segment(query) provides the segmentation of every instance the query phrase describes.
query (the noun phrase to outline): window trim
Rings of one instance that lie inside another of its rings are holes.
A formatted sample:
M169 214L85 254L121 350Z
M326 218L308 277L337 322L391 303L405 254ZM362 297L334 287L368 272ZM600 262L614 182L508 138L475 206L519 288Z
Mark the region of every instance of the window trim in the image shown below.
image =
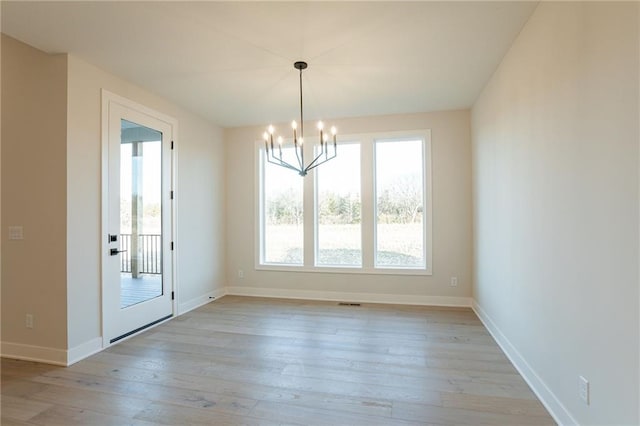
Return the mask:
M384 137L374 138L372 142L373 150L373 158L372 162L373 172L373 191L372 193L374 218L373 231L373 265L377 270L378 254L378 224L377 220L378 212L378 205L377 198L378 194L377 165L377 143L384 143L407 142L419 140L422 141L421 147L422 157L422 206L423 212L428 212L429 219L431 216L431 211L427 201L430 197L430 192L427 196L427 186L430 181L426 176L431 174L427 172L427 167L426 163L430 163L430 146L427 150L426 138L406 136L398 137L388 137ZM408 267L382 266L383 269L407 269L424 270L428 268L430 259L428 244L428 235L426 221L426 214L423 214L423 232L422 239L424 263L424 267L420 267L412 268ZM428 151L429 157L426 156Z
M431 129L415 130L341 135L342 143L360 143L361 158L361 212L362 266L316 266L315 261L317 246L317 189L315 172L311 170L303 185L304 226L303 247L303 265L264 263L264 241L262 237L264 226L264 189L261 183L264 175L264 140L256 140L254 148L255 172L254 200L257 204L254 209L255 219L254 245L255 249L254 266L256 270L269 271L354 274L433 276L433 255L432 251L433 237L432 166ZM426 268L375 267L376 235L376 224L375 217L377 206L375 180L375 142L387 140L423 140L424 230L423 235L424 252ZM313 148L312 144L305 144L305 157L311 158ZM307 195L310 190L312 195Z

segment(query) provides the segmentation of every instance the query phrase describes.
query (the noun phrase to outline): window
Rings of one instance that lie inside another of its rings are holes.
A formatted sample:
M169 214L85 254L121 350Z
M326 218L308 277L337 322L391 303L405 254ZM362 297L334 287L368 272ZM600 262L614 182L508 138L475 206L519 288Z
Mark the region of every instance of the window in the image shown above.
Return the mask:
M261 189L262 197L261 209L262 235L262 262L266 264L303 265L303 179L290 171L279 166L266 162L262 152L262 185ZM293 148L283 149L283 155L293 155Z
M375 144L376 223L376 240L375 263L376 267L411 268L425 267L423 209L424 211L423 144L422 140L378 140Z
M362 266L361 209L360 146L357 142L340 146L340 155L316 169L316 265L329 266Z
M421 131L386 134L342 136L338 146L338 157L317 168L304 179L293 171L267 162L264 153L264 142L258 142L260 170L256 182L259 195L256 268L308 271L431 275L431 166L430 131ZM285 142L282 149L284 156L295 155ZM306 146L311 159L312 146Z

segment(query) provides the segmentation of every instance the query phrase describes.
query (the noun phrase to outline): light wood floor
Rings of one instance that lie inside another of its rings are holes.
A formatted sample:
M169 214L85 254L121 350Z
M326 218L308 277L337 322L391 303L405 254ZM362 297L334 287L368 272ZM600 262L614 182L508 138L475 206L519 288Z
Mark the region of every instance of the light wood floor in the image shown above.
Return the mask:
M360 307L339 306L334 302L316 302L227 296L66 368L13 360L2 360L2 425L213 425L231 424L378 425L550 425L555 423L489 335L472 310L364 304Z

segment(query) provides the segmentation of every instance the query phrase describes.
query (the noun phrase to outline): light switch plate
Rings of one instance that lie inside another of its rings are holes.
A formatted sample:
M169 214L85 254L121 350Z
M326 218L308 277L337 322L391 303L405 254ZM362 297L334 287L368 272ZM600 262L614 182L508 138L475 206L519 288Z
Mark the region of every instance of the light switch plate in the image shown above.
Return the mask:
M23 240L23 227L21 226L9 226L9 240Z

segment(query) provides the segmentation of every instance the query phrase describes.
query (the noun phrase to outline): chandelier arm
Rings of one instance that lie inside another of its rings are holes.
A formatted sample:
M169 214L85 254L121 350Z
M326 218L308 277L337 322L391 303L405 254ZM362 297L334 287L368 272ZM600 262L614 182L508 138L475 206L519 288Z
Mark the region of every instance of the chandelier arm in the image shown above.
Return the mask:
M334 152L330 158L329 155L328 143L326 143L323 147L320 152L314 159L305 169L306 171L311 170L319 165L324 163L336 157L337 155L337 150L334 146ZM322 156L324 153L325 157L325 160L323 160L319 163L315 164Z
M321 151L306 168L306 170L310 170L310 166L311 167L322 157L323 153L322 151Z
M282 160L276 160L278 159L273 160L271 159L267 159L268 162L272 164L284 167L295 171L300 172L300 169Z
M332 153L330 158L329 155L329 144L325 143L323 148L321 149L319 155L308 165L311 166L322 157L323 153L325 158L322 162L323 163L317 163L320 164L325 163L333 158L336 158L338 155L338 151L335 146L333 149L333 155Z
M304 166L303 161L304 156L303 158L302 156L302 160L299 153L297 143L294 147L294 149L298 162L300 171L301 170L302 170ZM302 153L303 148L301 145L300 149L300 153Z
M300 173L301 169L294 166L285 161L280 158L276 157L272 154L270 155L267 151L267 160L269 163L285 167L296 171Z
M297 167L290 164L285 161L280 159L276 157L269 157L267 154L267 161L272 164L276 164L274 165L279 166L285 167L288 169L295 170L296 172L300 172L301 170Z
M314 164L314 162L313 162L306 167L304 171L305 173L316 168L317 167L331 160L337 156L338 155L334 153L332 156L325 159L320 162Z

